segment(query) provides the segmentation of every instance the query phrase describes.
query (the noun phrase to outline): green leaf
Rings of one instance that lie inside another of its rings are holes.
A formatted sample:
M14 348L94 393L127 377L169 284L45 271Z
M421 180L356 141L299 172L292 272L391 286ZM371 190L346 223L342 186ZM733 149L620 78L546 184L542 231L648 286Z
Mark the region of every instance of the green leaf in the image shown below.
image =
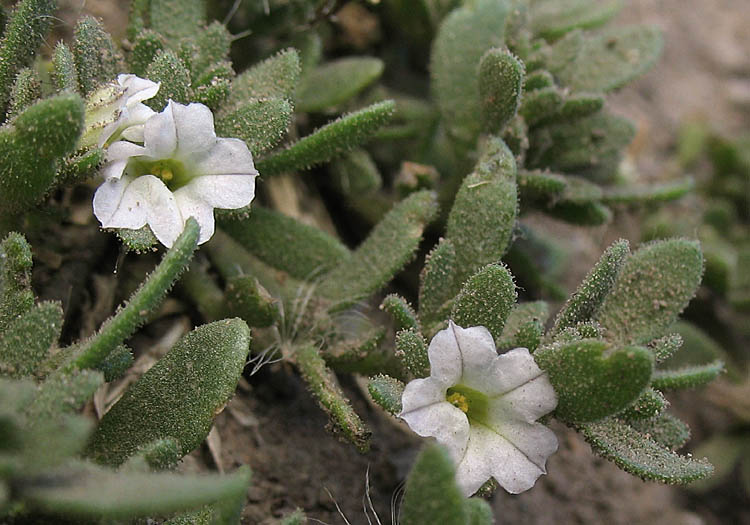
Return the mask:
M697 460L677 454L659 444L648 436L615 418L609 418L600 422L589 423L581 427L581 431L594 450L624 470L645 480L674 484L683 484L710 476L714 467L704 459Z
M63 321L63 314L61 306L58 302L43 302L33 307L9 323L4 332L0 333L0 372L11 377L23 377L32 375L38 366L48 354L52 345L56 343L61 333Z
M506 336L511 336L516 333L519 329L530 321L537 321L544 324L549 316L549 304L545 301L528 301L514 304L506 320L503 330L503 339Z
M612 181L625 148L632 140L635 134L634 126L625 119L601 112L589 117L578 119L573 122L566 122L540 127L534 130L529 138L531 146L527 155L527 166L531 168L548 168L554 171L576 174L600 183Z
M58 42L53 53L52 60L52 72L51 70L52 79L58 91L62 91L67 90L73 92L78 91L78 73L76 68L74 55L68 46L62 42Z
M93 368L98 366L130 336L139 327L146 321L147 317L161 302L178 277L186 268L197 246L199 225L191 216L185 224L185 229L172 246L154 271L131 297L127 305L106 321L95 335L80 345L66 368Z
M629 258L622 267L613 288L605 299L595 319L605 328L607 338L626 344L648 342L664 334L695 293L699 285L703 269L703 259L698 242L682 239L674 239L666 241L657 241L644 245Z
M249 99L278 98L294 100L294 92L299 80L300 70L300 60L297 51L290 47L257 64L241 74L233 81L227 107L233 107L246 103Z
M286 133L290 123L293 111L291 104L286 99L276 98L268 98L266 99L252 99L245 103L237 105L235 109L225 113L220 113L216 121L216 132L218 136L238 138L244 141L254 156L265 152L277 144Z
M214 64L228 60L232 40L232 36L224 24L215 21L200 31L195 39L195 43L197 48L197 52L191 59L190 67L193 74L193 79L196 80L210 67Z
M394 101L388 100L371 105L354 113L348 114L331 122L286 148L263 159L256 164L259 172L265 176L277 174L281 172L307 168L326 162L355 148L370 139L376 131L389 121L393 114L395 106Z
M529 25L534 35L547 39L555 39L577 28L590 29L603 25L615 16L622 7L622 0L540 0L532 3Z
M657 443L671 450L676 450L682 447L690 439L690 430L686 424L671 414L663 413L650 419L637 419L632 421L628 421L628 424L641 433L647 435ZM695 455L699 457L706 454L696 451Z
M438 523L446 525L466 525L468 517L468 511L465 499L458 488L455 481L455 469L453 461L445 449L437 445L427 445L420 453L406 481L405 490L401 507L400 523L404 525L421 525L429 523Z
M416 328L400 330L396 335L395 347L396 347L395 355L403 364L410 374L416 377L426 377L430 375L430 366L426 341Z
M61 157L73 151L83 127L84 108L82 100L77 95L65 93L35 103L18 116L11 126L0 127L0 155L7 160L0 167L0 214L11 213L18 213L35 204L44 197L54 179L56 171L56 161Z
M341 263L325 276L318 289L319 293L335 302L334 308L340 308L360 299L381 288L414 256L420 242L425 227L435 217L437 210L435 195L428 191L421 191L413 194L396 205L376 226L367 238L352 254L350 259Z
M155 246L158 242L149 225L145 225L137 230L133 229L121 228L114 230L117 236L123 244L126 250L138 253L145 253Z
M691 177L687 177L677 181L658 184L646 185L630 185L622 187L618 187L608 188L602 197L603 202L609 204L631 204L645 205L654 203L665 202L678 199L690 192L695 188L695 180Z
M564 92L560 89L554 86L550 86L529 92L525 95L520 109L520 113L530 128L541 122L549 119L560 111L563 106L564 96Z
M270 326L279 320L280 315L278 301L267 292L253 276L245 275L228 278L226 286L226 299L228 311L244 320L250 327L263 327Z
M5 27L4 33L0 45L0 115L5 115L13 83L19 71L31 63L39 47L42 43L51 25L56 4L55 0L21 0L17 5Z
M484 129L490 133L499 134L517 113L521 101L524 78L524 66L522 62L510 53L501 49L494 48L487 51L482 57L479 64L479 91L483 124Z
M164 52L166 48L166 44L162 36L154 31L150 30L143 30L137 35L133 44L133 49L129 56L130 67L133 73L139 76L145 76L150 66L160 52Z
M654 340L649 343L649 347L653 352L656 363L660 363L672 357L681 347L683 343L683 340L680 334L670 334Z
M635 421L650 420L657 417L665 410L669 403L661 392L652 388L647 388L634 403L618 414L618 418L622 419L633 425Z
M299 279L310 279L340 265L348 264L351 258L349 250L337 239L317 228L302 223L279 212L258 206L253 206L250 218L243 220L219 219L220 227L252 254L273 267L282 270Z
M33 264L31 248L24 236L16 232L10 232L0 245L0 333L4 332L10 323L33 307L35 298L31 286L31 272Z
M340 105L352 98L380 77L385 66L381 59L373 57L347 57L328 62L306 73L297 91L297 110L304 112L320 112Z
M456 286L453 282L457 271L456 251L451 241L443 238L433 250L427 256L424 267L420 275L419 304L419 312L420 318L424 325L430 325L448 318L452 301L456 294Z
M120 345L101 362L97 368L100 371L104 374L104 380L107 382L112 382L122 377L132 365L134 361L134 357L131 349L124 345Z
M55 177L55 186L71 186L82 182L96 175L105 158L106 152L103 148L94 147L76 155L67 157L59 168Z
M368 386L368 391L375 402L385 410L391 414L396 415L401 412L402 408L401 399L405 385L400 381L391 377L381 374L370 379Z
M356 198L371 194L382 187L382 178L375 163L370 155L363 149L356 149L331 162L330 168L332 181L337 190L348 197Z
M505 22L511 8L506 2L498 2L494 0L479 0L470 5L453 10L442 22L433 43L430 64L433 93L450 136L462 146L471 148L480 130L480 121L479 76L477 72L481 57L490 48L503 47Z
M26 414L30 421L41 421L47 419L59 417L60 414L71 413L76 413L84 403L90 400L96 391L104 382L104 377L101 371L87 370L78 370L69 373L57 371L48 376L44 382L40 384L38 392L33 402L27 409Z
M181 447L175 439L169 438L161 438L147 444L142 447L121 467L121 471L140 472L158 471L174 468L182 457Z
M558 397L558 405L555 413L558 418L572 423L594 421L619 412L638 398L649 384L653 369L653 359L650 351L640 347L611 348L605 342L597 340L582 340L560 345L539 348L535 353L534 357L539 366L546 371Z
M561 309L557 316L553 327L550 331L548 337L553 337L561 331L569 327L573 327L578 323L588 321L595 317L604 300L611 290L620 271L630 254L629 244L627 240L620 239L611 245L604 253L596 264L589 272L576 290Z
M147 67L146 76L150 81L162 83L156 95L144 103L156 111L161 111L166 105L169 99L185 104L190 102L191 81L190 72L182 60L171 50L158 52L153 62Z
M455 276L452 284L454 296L468 277L487 264L498 262L505 253L511 240L518 210L516 180L516 168L514 156L502 140L491 136L484 146L483 151L473 172L465 178L457 194L447 222L446 236L453 244L456 255Z
M369 448L370 433L345 397L333 374L326 366L315 347L311 345L306 345L298 349L295 353L295 360L304 379L322 407L328 414L337 430L343 433L344 437L355 445L360 452L366 452Z
M149 19L151 28L164 36L166 40L175 42L184 39L194 37L197 29L205 25L206 18L204 0L149 0L150 15Z
M24 491L24 499L35 508L60 516L82 519L129 519L157 514L167 514L182 510L194 508L245 493L250 481L250 469L243 468L230 475L181 475L169 473L155 473L115 472L80 463L60 473L60 477L68 483L39 484Z
M672 390L691 389L703 386L713 380L724 371L724 364L720 359L711 363L693 366L672 370L659 370L655 371L652 381L652 386L657 389L670 391Z
M467 525L493 525L495 522L492 508L489 503L480 497L474 497L465 500L464 505L466 509L468 517L467 520Z
M394 322L397 331L402 330L415 329L418 333L420 329L420 324L416 313L406 299L396 294L388 294L380 305L380 309L390 314Z
M500 264L490 264L480 270L466 281L461 291L454 301L452 311L452 318L455 323L463 327L482 326L487 328L495 340L499 341L507 318L517 298L516 288L513 277L506 267Z
M10 120L14 118L24 110L39 99L41 95L41 85L36 71L29 68L23 68L17 75L12 89L10 103L7 114L7 119Z
M661 54L663 43L661 32L655 27L632 25L610 28L585 39L577 55L573 61L566 64L564 68L550 69L565 86L577 91L605 92L619 88L647 71L656 61Z
M113 465L120 465L141 447L157 439L172 438L180 444L182 456L199 446L208 433L216 416L232 396L246 362L250 341L250 332L245 322L238 319L229 319L201 326L186 335L155 365L144 374L103 417L89 444L88 454L98 462Z
M74 33L73 54L81 93L87 96L103 83L112 82L117 74L122 69L121 58L110 36L95 18L86 16L77 23Z

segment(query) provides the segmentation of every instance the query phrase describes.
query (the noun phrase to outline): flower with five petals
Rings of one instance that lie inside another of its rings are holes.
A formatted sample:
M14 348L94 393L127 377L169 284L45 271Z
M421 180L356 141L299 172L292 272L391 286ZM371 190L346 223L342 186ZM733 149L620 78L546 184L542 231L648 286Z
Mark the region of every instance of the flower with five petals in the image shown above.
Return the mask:
M456 482L466 496L472 496L491 476L509 493L520 493L532 487L540 475L546 473L546 459L557 450L557 440L553 432L536 420L556 408L557 397L546 375L537 365L527 349L519 347L498 356L492 336L485 327L479 326L465 329L450 322L449 327L437 333L428 347L431 375L408 383L403 393L401 418L421 437L432 436L447 448L456 465Z
M157 239L169 248L182 231L187 218L193 216L200 225L199 244L208 241L213 234L215 226L213 208L234 209L248 205L254 197L257 172L254 166L252 155L243 140L232 138L218 138L215 133L212 113L207 106L196 103L183 105L170 100L166 108L148 119L143 127L143 145L125 141L116 141L107 148L106 162L102 169L105 181L96 191L93 203L94 213L104 228L138 229L148 224Z

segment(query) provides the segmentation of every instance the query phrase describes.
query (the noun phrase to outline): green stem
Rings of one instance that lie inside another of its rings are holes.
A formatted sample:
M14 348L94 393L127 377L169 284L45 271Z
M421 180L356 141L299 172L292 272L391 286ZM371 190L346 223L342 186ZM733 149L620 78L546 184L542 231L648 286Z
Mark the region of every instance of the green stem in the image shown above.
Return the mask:
M96 367L116 348L139 327L144 323L148 316L161 302L178 277L187 266L197 246L199 227L194 218L189 218L182 233L153 272L133 295L127 305L114 316L108 319L94 336L82 344L71 361L65 366L66 370L92 368Z

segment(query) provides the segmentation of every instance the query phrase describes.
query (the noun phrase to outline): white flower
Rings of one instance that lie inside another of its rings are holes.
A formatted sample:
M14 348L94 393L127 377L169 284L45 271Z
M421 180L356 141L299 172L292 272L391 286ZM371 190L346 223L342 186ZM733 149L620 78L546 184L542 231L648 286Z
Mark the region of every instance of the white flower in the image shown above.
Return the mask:
M165 246L170 247L182 231L187 218L193 216L200 225L199 243L205 243L214 233L213 208L235 209L248 205L254 197L256 171L251 153L242 140L231 138L217 138L214 129L213 116L209 108L201 104L181 105L170 100L166 108L146 121L143 131L143 146L125 141L116 141L107 148L107 161L101 170L106 180L98 189L93 200L94 213L104 228L138 229L148 224L156 237Z
M89 96L86 107L86 125L79 146L84 147L94 145L103 146L111 139L115 140L122 138L139 142L143 141L144 122L156 113L142 102L155 96L160 87L160 83L156 83L130 74L120 74L117 78L117 82L103 86Z
M491 333L484 327L480 326L465 329L450 322L449 327L437 333L431 342L428 350L431 372L430 377L412 380L405 388L402 398L402 411L399 415L420 437L434 436L439 443L447 447L457 466L456 479L458 486L468 498L492 476L509 493L520 493L532 487L540 475L546 473L546 459L557 450L557 440L552 430L534 421L556 408L556 395L545 373L538 367L526 348L516 348L498 356Z

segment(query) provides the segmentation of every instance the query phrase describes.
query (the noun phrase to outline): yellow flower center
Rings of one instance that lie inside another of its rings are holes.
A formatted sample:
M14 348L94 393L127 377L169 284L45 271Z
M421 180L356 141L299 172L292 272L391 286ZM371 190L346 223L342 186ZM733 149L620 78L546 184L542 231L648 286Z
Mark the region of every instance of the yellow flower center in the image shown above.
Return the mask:
M458 392L452 392L446 399L447 401L461 410L465 413L467 413L469 409L469 404L466 396Z
M174 174L171 168L167 163L158 162L152 167L153 175L157 176L166 182L170 181L174 178Z

